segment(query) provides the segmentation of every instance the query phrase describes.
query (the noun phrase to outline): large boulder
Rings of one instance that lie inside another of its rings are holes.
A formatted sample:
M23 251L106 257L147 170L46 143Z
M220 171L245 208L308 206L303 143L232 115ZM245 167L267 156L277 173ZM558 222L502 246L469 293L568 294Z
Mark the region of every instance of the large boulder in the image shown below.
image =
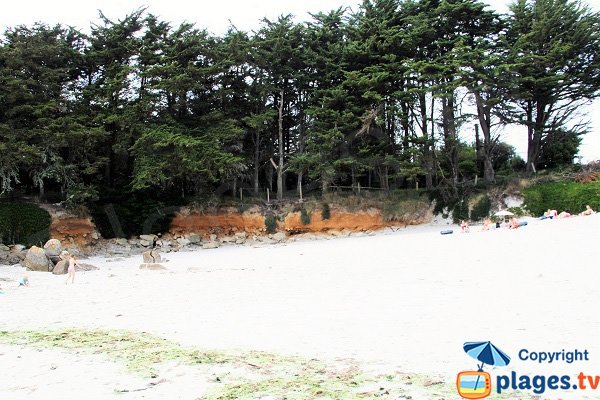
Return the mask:
M153 234L148 234L146 235L141 235L139 236L140 240L142 240L147 241L151 243L158 238L157 237L157 236Z
M45 253L50 257L57 257L61 254L62 250L62 246L60 241L57 239L50 239L45 243L44 248Z
M160 252L156 250L151 250L153 251L147 251L143 252L143 262L148 264L159 263L162 261L161 257Z
M205 249L215 249L219 247L220 243L217 241L207 241L202 244L202 248Z
M7 246L1 243L0 244L0 252L9 252L10 250L11 249Z
M202 240L200 236L198 234L194 233L192 233L186 238L188 239L190 244L196 244L194 245L200 244Z
M54 266L46 254L44 250L36 246L32 246L27 253L26 258L22 261L22 265L26 268L30 270L37 271L42 271L47 272L51 270Z
M61 260L55 265L53 271L52 269L52 273L57 275L66 274L68 270L68 261L66 260Z

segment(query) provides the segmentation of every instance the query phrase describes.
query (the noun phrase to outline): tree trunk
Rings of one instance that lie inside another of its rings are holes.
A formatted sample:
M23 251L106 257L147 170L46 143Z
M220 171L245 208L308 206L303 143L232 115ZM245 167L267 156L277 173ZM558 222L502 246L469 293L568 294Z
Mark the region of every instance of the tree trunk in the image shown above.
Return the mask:
M487 184L495 183L495 173L492 162L492 156L494 145L491 135L491 108L485 105L480 92L474 91L476 101L479 124L481 128L483 136L483 152L482 150L483 161L484 179Z
M283 177L284 157L283 153L284 149L283 140L283 99L284 93L283 88L280 92L280 102L278 110L278 138L279 162L277 166L277 199L282 201L283 197Z

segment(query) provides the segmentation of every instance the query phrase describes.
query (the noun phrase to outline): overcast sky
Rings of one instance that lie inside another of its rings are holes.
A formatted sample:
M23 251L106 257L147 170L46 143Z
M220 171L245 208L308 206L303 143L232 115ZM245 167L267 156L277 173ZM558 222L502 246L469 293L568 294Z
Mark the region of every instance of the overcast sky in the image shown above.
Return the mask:
M293 14L299 20L306 20L310 18L308 12L328 11L340 7L348 7L356 9L361 0L242 0L236 1L218 0L214 1L190 0L106 0L98 1L76 0L40 0L30 1L4 1L0 13L0 28L2 32L8 27L24 24L30 25L36 22L43 22L50 25L58 23L73 26L85 31L94 22L98 22L98 10L102 10L108 18L118 20L139 7L147 6L149 12L177 25L185 21L195 23L198 28L204 28L215 34L223 34L232 22L240 30L251 31L259 26L259 21L264 17L274 19L283 14ZM584 161L596 160L600 159L600 99L587 110L592 124L592 132L585 136L580 152ZM526 137L523 128L506 130L505 140L516 147L517 151L522 157L526 156ZM505 13L510 0L486 0L490 8ZM586 0L585 2L596 11L600 11L600 0Z

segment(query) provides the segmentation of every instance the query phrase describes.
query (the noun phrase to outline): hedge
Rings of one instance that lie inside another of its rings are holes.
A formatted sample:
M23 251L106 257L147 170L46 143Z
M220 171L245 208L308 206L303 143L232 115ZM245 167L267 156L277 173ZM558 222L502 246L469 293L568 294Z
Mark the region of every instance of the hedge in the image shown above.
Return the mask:
M25 203L10 203L0 202L0 243L9 244L23 244L27 246L44 244L49 238L49 230L51 223L51 216L47 211L33 204Z
M541 215L549 209L554 209L560 212L565 211L574 214L580 213L584 210L586 205L590 205L596 211L600 210L600 181L595 181L590 183L564 182L556 182L536 184L524 190L525 204L532 215L537 216Z

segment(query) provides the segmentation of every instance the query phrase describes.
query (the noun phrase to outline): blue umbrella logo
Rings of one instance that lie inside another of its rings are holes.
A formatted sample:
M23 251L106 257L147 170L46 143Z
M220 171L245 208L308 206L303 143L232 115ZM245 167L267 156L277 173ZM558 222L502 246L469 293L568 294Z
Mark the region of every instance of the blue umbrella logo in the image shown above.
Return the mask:
M464 351L470 356L481 362L481 365L478 365L479 371L483 371L484 364L495 366L507 366L510 362L510 357L503 352L489 341L485 342L466 342L463 346Z
M510 357L503 352L489 341L485 342L468 342L464 343L463 348L466 353L481 363L478 367L478 371L489 376L489 374L482 372L484 364L495 366L507 366L510 362ZM478 373L473 388L475 391L479 386L479 382L482 375ZM482 398L476 396L471 398ZM483 397L487 397L488 392Z

